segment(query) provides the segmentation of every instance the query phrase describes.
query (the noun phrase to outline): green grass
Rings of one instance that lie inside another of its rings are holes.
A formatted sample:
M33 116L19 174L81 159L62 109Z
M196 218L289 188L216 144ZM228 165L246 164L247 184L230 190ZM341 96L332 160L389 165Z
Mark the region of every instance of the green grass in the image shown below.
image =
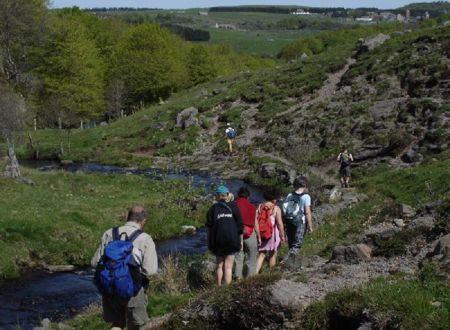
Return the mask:
M374 280L357 288L341 290L327 295L324 301L313 304L304 311L301 325L301 329L355 328L367 319L367 315L375 328L427 329L447 329L450 322L450 280L444 276L439 278L421 280L417 279L399 278L392 277L387 279L382 278Z
M190 201L198 194L194 191L189 191L185 182L177 181L160 182L137 176L131 175L76 174L60 172L40 172L32 170L24 170L24 175L36 183L33 187L0 177L1 194L0 201L0 278L10 278L18 276L24 270L42 263L87 265L98 244L102 234L106 229L123 223L127 209L134 204L144 205L149 211L149 220L145 229L156 241L180 234L180 226L185 224L201 226L203 222L203 210L191 212Z
M255 55L276 56L284 46L297 39L315 33L315 31L311 30L270 31L264 30L240 31L216 29L209 29L211 37L209 42L215 44L225 44L230 45L234 49L240 52Z

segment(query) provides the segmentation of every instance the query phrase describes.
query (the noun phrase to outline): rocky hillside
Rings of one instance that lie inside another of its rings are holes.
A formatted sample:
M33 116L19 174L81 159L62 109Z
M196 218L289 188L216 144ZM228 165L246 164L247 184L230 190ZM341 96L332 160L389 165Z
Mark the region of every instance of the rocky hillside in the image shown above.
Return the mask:
M330 163L342 144L348 145L360 164L377 163L383 159L399 167L419 163L428 156L437 157L448 149L449 131L449 68L450 26L442 25L433 28L396 32L389 30L377 35L376 31L345 35L346 42L338 42L322 53L309 57L302 57L287 64L255 73L245 73L175 95L165 103L139 112L127 118L99 128L61 134L56 131L45 131L32 134L33 145L29 144L19 151L22 156L31 157L38 154L42 158L59 158L80 161L86 159L123 165L168 167L176 162L177 166L226 172L230 175L242 176L257 169L260 175L271 176L277 173L282 182L287 175L286 170L305 171L325 173L331 169ZM237 147L238 153L232 157L227 157L223 131L226 122L232 122L238 129ZM272 163L268 171L264 171L263 163ZM357 41L357 37L366 35L365 39Z

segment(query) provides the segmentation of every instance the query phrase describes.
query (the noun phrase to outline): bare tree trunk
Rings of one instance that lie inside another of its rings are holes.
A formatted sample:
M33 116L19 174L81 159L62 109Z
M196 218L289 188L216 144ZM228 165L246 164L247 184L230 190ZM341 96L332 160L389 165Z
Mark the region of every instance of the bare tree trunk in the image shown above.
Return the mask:
M20 169L18 160L17 159L15 152L15 148L13 143L12 143L10 139L7 139L8 151L8 156L10 164L6 166L5 173L4 171L4 176L12 178L17 178L21 177Z

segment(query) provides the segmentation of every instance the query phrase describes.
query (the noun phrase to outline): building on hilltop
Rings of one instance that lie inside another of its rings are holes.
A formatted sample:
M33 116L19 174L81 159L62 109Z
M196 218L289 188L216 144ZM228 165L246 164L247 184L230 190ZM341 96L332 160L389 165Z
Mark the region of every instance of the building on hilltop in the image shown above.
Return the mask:
M234 30L236 30L236 26L231 24L222 24L216 23L215 26L216 29Z
M290 13L293 15L310 15L312 14L308 11L303 10L305 9L297 9L294 11Z
M360 17L356 18L356 21L361 22L373 22L373 17L369 17L368 16L364 17Z
M406 20L405 16L401 15L402 14L398 14L396 20L399 22L405 22Z

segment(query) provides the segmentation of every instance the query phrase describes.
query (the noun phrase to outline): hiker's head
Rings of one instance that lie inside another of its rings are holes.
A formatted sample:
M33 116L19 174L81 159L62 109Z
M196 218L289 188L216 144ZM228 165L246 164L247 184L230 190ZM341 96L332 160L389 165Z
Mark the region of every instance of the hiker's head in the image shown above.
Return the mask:
M128 222L135 222L141 225L142 226L144 225L147 219L147 213L145 209L141 206L135 206L131 208L130 208L128 212L127 219Z
M238 191L238 197L245 198L249 198L250 196L250 192L248 188L244 186L242 186Z
M230 191L229 190L226 186L222 185L218 187L215 192L215 196L217 200L221 200L228 201L226 200L230 198L229 197Z
M348 151L348 150L347 146L342 146L341 151L341 153L347 153Z
M274 188L268 188L270 189L266 189L263 193L263 196L266 201L275 201L279 198L280 194L278 190Z
M231 125L231 123L227 123L227 127L230 127Z
M307 188L308 186L308 179L304 176L300 176L295 179L293 184L295 189Z
M234 201L234 195L235 194L229 193L227 197L225 198L225 202L228 203Z

